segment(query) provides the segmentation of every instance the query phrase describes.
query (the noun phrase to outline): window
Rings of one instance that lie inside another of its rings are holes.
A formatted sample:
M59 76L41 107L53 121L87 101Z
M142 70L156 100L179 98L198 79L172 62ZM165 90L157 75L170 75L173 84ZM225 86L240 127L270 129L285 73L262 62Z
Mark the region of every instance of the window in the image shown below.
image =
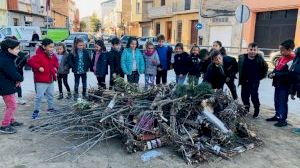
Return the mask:
M185 0L185 10L190 10L191 8L191 0Z
M177 24L177 41L178 43L181 42L182 38L182 21L178 21Z
M165 0L161 0L161 6L165 6Z
M141 13L140 8L140 3L138 1L136 4L136 14L140 14Z
M19 19L17 18L13 18L13 25L15 26L19 26Z
M157 35L160 34L160 23L157 23L156 26L156 33Z

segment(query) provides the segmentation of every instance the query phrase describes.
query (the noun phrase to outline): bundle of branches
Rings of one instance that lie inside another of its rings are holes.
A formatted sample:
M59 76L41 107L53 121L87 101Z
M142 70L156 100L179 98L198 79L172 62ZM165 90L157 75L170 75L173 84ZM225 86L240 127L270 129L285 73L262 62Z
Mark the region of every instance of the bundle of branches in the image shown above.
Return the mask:
M148 150L165 146L173 146L175 150L180 152L185 160L189 163L200 162L214 157L210 156L220 156L223 158L228 158L234 155L262 144L245 120L246 112L243 107L221 91L214 92L208 84L202 84L195 86L177 86L174 84L156 86L146 91L141 90L135 86L127 83L119 77L116 81L116 86L114 91L108 90L100 90L93 88L89 90L90 101L81 101L71 107L67 107L60 113L36 120L32 131L39 132L51 136L59 136L74 144L61 153L50 158L50 160L75 151L80 151L77 159L103 140L118 136L125 145L126 150L130 153Z

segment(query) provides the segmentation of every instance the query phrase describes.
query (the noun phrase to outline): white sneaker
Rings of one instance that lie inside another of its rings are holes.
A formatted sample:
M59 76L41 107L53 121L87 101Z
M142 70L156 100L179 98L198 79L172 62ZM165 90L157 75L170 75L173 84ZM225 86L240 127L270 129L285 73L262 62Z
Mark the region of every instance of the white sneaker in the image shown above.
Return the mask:
M26 101L21 98L18 98L17 103L21 105L25 105L26 103Z

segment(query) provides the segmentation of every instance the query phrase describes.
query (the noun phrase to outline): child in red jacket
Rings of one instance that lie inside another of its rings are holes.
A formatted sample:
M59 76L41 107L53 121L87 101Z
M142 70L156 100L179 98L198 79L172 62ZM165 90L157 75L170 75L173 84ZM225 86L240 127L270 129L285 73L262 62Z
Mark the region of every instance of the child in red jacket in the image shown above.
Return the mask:
M28 61L28 65L33 68L32 69L34 73L34 78L36 93L34 108L34 111L32 115L32 119L36 119L37 118L39 114L41 101L44 96L46 96L48 104L48 111L51 112L55 112L53 97L54 99L54 82L57 79L56 74L59 66L57 58L55 54L53 53L54 45L53 41L50 39L44 39L42 42L42 46L40 46L37 50L35 55Z

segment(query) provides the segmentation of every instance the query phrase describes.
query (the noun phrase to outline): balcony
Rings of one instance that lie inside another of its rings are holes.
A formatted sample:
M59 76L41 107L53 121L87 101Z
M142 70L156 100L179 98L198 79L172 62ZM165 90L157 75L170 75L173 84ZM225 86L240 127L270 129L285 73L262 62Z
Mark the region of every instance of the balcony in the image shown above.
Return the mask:
M181 4L177 5L178 4L173 4L173 6L172 10L174 14L180 14L189 13L198 12L199 8L198 10L198 5L197 3L193 4L193 3L188 6L185 6L185 4Z
M173 7L167 6L163 6L159 7L156 7L150 8L148 14L149 18L153 19L155 18L170 17L173 15L172 8Z

